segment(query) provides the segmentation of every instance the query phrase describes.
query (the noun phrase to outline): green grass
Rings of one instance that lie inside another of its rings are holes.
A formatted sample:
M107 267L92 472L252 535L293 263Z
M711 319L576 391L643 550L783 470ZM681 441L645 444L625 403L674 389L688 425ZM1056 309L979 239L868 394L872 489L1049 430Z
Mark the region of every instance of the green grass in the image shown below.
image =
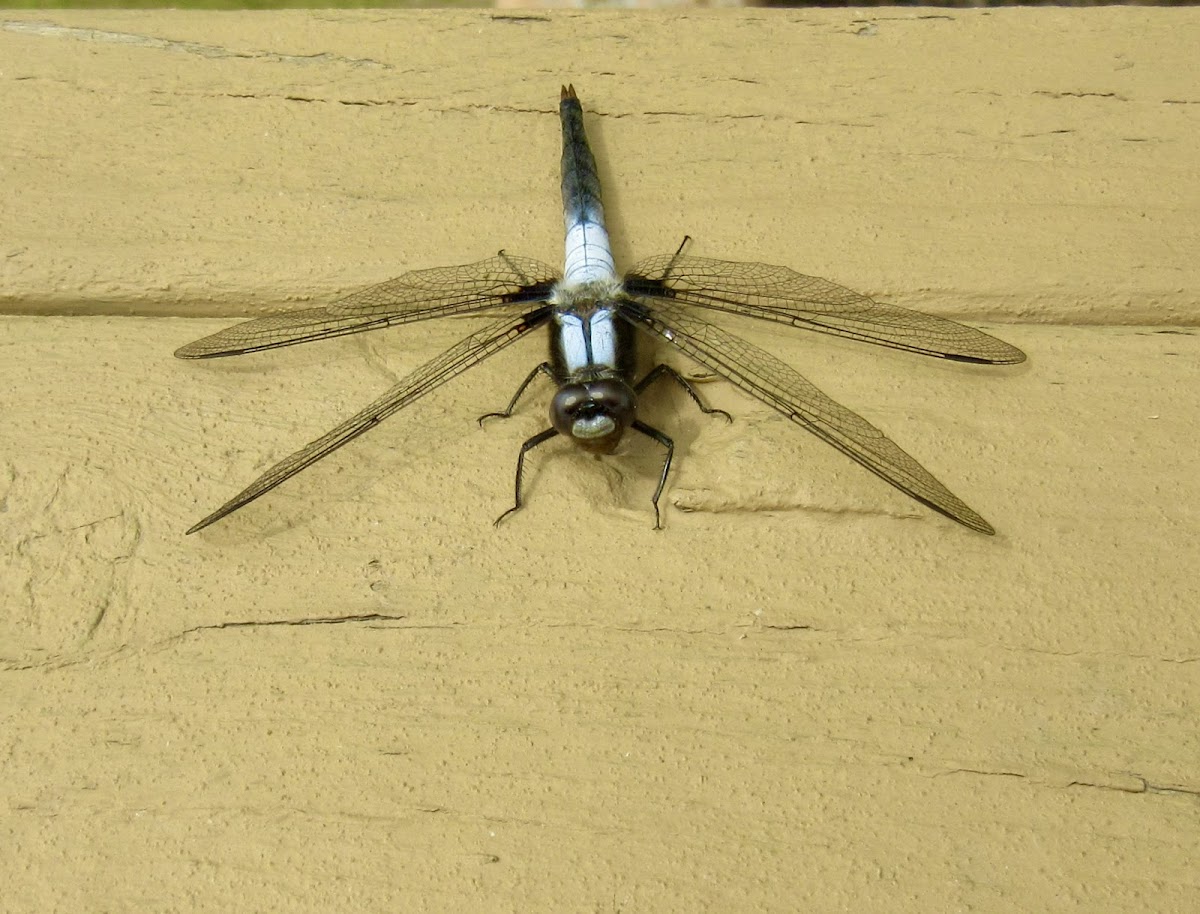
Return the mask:
M173 3L162 0L124 0L120 3L113 0L38 0L0 0L0 9L73 9L88 10L111 9L176 9L243 10L306 8L338 8L342 9L371 8L417 9L422 8L489 8L492 4L486 0L177 0Z

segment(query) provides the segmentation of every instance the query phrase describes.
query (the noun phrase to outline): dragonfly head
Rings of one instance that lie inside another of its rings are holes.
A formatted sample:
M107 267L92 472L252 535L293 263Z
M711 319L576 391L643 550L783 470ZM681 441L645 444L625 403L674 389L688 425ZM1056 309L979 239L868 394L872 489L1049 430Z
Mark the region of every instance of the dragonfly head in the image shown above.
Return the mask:
M621 380L611 378L586 382L566 384L557 391L552 401L550 413L553 426L559 433L569 437L586 449L600 453L609 453L616 447L626 429L633 421L636 410L636 397L632 389Z

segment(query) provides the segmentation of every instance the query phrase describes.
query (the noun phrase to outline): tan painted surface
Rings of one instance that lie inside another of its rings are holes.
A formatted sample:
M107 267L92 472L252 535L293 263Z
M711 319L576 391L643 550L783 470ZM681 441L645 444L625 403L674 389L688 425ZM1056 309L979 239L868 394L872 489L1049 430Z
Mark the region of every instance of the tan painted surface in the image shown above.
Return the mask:
M0 291L6 311L0 367L0 517L8 546L0 573L0 877L4 911L1181 911L1195 908L1200 810L1197 421L1200 417L1199 244L1197 10L1108 10L991 13L351 14L5 13L0 25ZM659 533L650 528L654 448L599 462L558 446L537 459L527 510L498 529L518 443L542 425L545 392L510 422L478 430L472 417L503 404L542 344L511 349L220 525L189 539L181 532L275 460L329 427L475 325L458 320L204 365L172 360L172 349L239 316L331 296L414 268L480 259L500 247L551 261L559 257L557 88L570 79L585 102L621 261L669 250L689 231L698 254L783 263L903 304L980 323L1029 352L1015 370L953 365L742 322L735 328L883 427L998 528L995 539L973 534L915 504L724 383L703 388L736 422L708 421L673 394L650 406L682 445Z

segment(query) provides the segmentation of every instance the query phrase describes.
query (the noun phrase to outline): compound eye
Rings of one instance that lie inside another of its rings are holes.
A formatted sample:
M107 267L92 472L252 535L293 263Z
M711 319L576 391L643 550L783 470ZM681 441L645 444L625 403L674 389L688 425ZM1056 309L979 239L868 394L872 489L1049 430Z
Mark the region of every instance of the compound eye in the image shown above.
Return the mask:
M593 401L584 384L571 384L561 388L555 393L551 405L551 420L556 430L565 435L573 435L572 428L575 417Z
M563 407L566 412L572 415L596 406L595 398L585 385L571 385L565 392Z
M606 383L593 385L595 389L592 393L594 398L601 403L605 412L618 416L623 416L633 411L635 403L632 393L626 386L607 382Z
M615 380L603 380L587 383L566 385L555 394L551 406L551 421L557 431L582 443L589 442L591 446L614 446L624 429L632 422L636 406L634 394L625 384Z

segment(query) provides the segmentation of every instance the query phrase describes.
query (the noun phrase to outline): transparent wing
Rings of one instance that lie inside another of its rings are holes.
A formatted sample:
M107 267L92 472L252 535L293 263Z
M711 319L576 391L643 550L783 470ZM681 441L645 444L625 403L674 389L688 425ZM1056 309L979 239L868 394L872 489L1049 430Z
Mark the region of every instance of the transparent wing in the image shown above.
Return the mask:
M860 416L830 399L796 371L765 351L698 318L676 302L638 298L624 303L621 313L636 324L667 341L703 365L711 369L813 433L911 497L970 528L990 535L995 531L987 521L948 490L918 462Z
M186 533L191 534L221 519L264 494L447 381L512 343L545 321L551 312L548 307L527 314L505 318L471 335L413 372L368 406L333 429L275 465L221 507L192 526Z
M1024 361L1025 353L995 337L946 319L882 303L821 278L804 275L787 268L759 263L741 263L677 255L662 255L639 263L625 276L625 288L630 294L655 296L715 310L755 317L918 353L952 359L993 364L1012 364Z
M179 358L208 358L229 356L366 331L409 322L510 306L518 307L546 300L559 276L552 267L531 259L503 254L472 264L415 271L360 291L327 306L268 316L241 323L183 346L174 353Z

